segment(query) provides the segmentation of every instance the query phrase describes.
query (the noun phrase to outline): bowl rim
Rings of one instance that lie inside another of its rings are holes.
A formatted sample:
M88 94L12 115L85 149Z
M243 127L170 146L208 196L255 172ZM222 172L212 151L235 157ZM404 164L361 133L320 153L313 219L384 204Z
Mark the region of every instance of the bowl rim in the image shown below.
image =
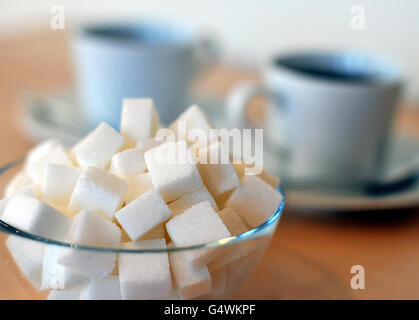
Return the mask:
M269 227L280 221L285 203L285 194L280 185L277 189L283 197L279 205L273 214L264 222L256 227L236 236L234 236L198 245L177 247L157 248L133 249L126 249L119 247L106 247L92 246L70 243L63 241L55 240L40 236L21 230L10 225L3 221L0 215L0 233L8 234L12 236L16 236L49 245L54 245L66 248L88 251L119 253L158 253L196 250L222 247L256 238L264 234L269 228ZM20 158L0 167L0 177L8 170L14 168L23 163L23 158Z

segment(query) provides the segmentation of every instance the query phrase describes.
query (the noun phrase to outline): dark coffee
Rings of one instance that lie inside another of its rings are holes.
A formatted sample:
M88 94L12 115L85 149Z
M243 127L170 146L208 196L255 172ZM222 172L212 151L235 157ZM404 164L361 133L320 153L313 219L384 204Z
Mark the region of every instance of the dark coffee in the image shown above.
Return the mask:
M371 83L375 82L373 76L369 74L355 71L339 70L338 67L329 66L320 64L317 66L313 64L306 64L295 61L277 60L276 65L281 66L310 77L320 78L326 80L349 83Z
M137 44L153 46L154 45L171 45L181 43L187 40L187 35L182 33L178 34L173 32L170 28L166 28L150 24L143 24L145 25L134 26L118 25L100 26L96 26L85 28L84 33L88 36L92 36L96 38L100 38L113 41L122 41Z

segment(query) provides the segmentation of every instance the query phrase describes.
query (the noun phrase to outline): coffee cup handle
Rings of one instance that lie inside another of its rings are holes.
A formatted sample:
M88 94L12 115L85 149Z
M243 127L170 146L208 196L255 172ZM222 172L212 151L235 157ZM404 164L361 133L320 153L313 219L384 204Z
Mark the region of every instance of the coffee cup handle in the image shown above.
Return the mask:
M233 88L227 98L226 105L227 103L227 114L230 125L235 127L242 128L251 128L255 127L248 119L246 115L246 109L250 100L252 97L260 95L270 97L269 91L266 87L259 83L253 82L246 82L240 84Z

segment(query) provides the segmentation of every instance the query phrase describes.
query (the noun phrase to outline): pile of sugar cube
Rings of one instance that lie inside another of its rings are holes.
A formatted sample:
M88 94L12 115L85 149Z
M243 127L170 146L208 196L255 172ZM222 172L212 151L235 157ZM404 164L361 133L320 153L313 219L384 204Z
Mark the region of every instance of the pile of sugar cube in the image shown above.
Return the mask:
M189 136L176 131L178 121L186 123L187 131L198 128L208 133L212 126L207 117L197 105L190 106L170 127L176 134L176 141L162 141L155 136L162 127L152 99L134 98L123 100L120 133L104 122L70 149L55 140L48 140L34 147L27 155L23 170L16 174L6 189L4 199L0 200L0 217L4 222L38 236L67 242L75 245L140 250L172 248L199 245L242 234L266 221L276 211L283 198L277 190L279 179L264 171L257 175L245 175L246 163L207 164L198 162L197 152L226 152L219 139L209 139L208 143L196 146ZM46 244L11 235L5 243L22 274L39 290L50 290L48 299L188 299L225 294L228 289L226 285L229 270L240 268L240 259L247 257L253 260L252 253L257 249L252 241L245 241L229 250L208 249L135 253L83 250ZM173 153L186 156L182 160L171 157Z

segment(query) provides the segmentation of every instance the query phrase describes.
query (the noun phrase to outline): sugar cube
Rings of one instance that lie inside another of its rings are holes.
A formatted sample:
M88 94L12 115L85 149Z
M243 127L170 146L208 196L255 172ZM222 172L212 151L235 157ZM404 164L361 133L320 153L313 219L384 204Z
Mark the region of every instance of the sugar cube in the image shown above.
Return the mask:
M278 187L280 183L280 179L278 177L271 174L265 170L263 170L258 176L263 180L270 185L276 190Z
M211 130L213 127L208 118L202 110L196 105L192 105L179 116L177 120L170 125L171 130L176 133L178 140L185 140L193 144L197 148L204 146L216 140L218 136L211 134ZM193 135L193 130L200 130L204 135L205 139L200 140L199 138L197 142L197 137ZM184 129L181 125L185 125Z
M109 247L118 248L121 236L121 231L116 224L93 213L87 210L83 210L74 217L73 221L68 233L67 238L71 243L92 246Z
M77 248L63 248L58 259L58 263L64 266L77 273L79 273L86 277L93 278L99 278L108 275L112 273L115 267L116 259L116 254L111 252L97 252L90 250L77 250Z
M175 286L181 297L185 299L192 299L206 294L211 291L211 277L207 267L205 266L197 267L191 264L185 255L185 252L179 251L169 252L169 259Z
M5 222L15 227L36 235L57 240L62 240L65 236L68 229L71 223L71 219L52 207L33 197L22 194L17 194L9 200L3 214L2 219Z
M227 283L227 266L223 266L211 271L210 272L212 280L212 289L211 294L215 296L222 296L225 294Z
M110 275L102 278L91 279L88 285L82 289L80 296L80 300L121 300L121 294L120 290L119 279L117 276Z
M32 156L32 160L26 162L25 167L26 172L33 182L41 189L44 179L47 165L50 164L56 164L73 167L74 164L69 155L65 147L61 144L57 144L49 149L46 153L38 158L33 159L34 157Z
M150 240L161 239L165 237L165 229L164 224L160 224L149 231L138 239L141 241L144 240Z
M283 198L281 194L272 188L272 187L257 176L246 176L242 178L242 184L232 193L225 206L233 209L238 213L249 228L254 228L266 221L275 213Z
M72 218L75 216L69 211L67 206L53 206L56 210L69 217Z
M48 139L38 144L28 151L25 161L25 164L32 163L40 159L46 155L49 151L56 147L61 145L61 141L54 139Z
M157 253L145 253L140 254L132 253L120 253L119 258L119 273L121 293L122 299L134 300L139 299L161 299L169 296L172 291L172 282L168 257L167 252L159 252ZM151 240L136 242L124 243L120 246L124 249L152 249L166 248L166 244L164 239L159 239L155 240Z
M185 195L174 201L169 204L169 207L173 214L176 215L183 213L187 209L198 203L205 201L209 201L214 210L218 211L218 207L210 193L209 193L207 188L204 186L196 191Z
M160 145L165 142L164 140L160 141L155 139L156 138L149 138L142 140L138 141L136 147L139 148L142 153L144 153L149 150Z
M18 192L18 194L23 194L31 197L38 198L42 195L41 194L37 187L36 188L35 184L31 184Z
M45 245L40 242L24 238L17 236L12 235L8 237L5 243L8 250L14 261L22 274L38 291L41 287L41 277L43 260L44 250Z
M73 214L85 209L111 219L117 209L119 209L122 205L123 199L128 189L128 184L122 179L114 175L107 173L105 170L92 167L89 167L81 174L74 189L69 205L69 209Z
M257 176L263 180L270 185L276 190L278 187L280 183L280 179L277 177L269 173L265 170L262 170ZM237 164L233 164L236 170L238 176L241 178L245 175L245 169L250 166L244 162L241 162Z
M233 165L229 161L229 154L225 149L221 142L217 141L209 145L198 150L200 162L198 165L198 169L205 184L213 195L219 195L239 186L239 180Z
M103 121L94 131L89 134L75 146L73 148L72 152L79 166L85 168L90 167L94 167L103 169L107 169L109 162L114 154L121 148L124 143L124 137Z
M166 202L176 199L185 194L198 190L203 184L200 174L196 166L196 162L192 153L185 141L180 141L176 142L168 142L150 150L145 153L145 159L150 175L153 186L161 193Z
M233 236L236 236L246 232L249 230L241 218L239 214L232 209L230 208L226 208L218 212L219 215L221 219L228 229Z
M83 288L83 287L79 286L81 287L76 287L71 289L65 290L51 290L47 298L47 300L79 300L81 292Z
M170 294L166 297L159 299L162 300L184 300L177 291L173 290L172 290Z
M263 254L263 250L255 250L245 256L233 261L227 265L226 264L227 272L226 276L227 280L225 291L226 296L230 296L233 292L243 285L243 284L247 279L260 259L261 255Z
M230 263L243 257L247 255L255 249L256 245L252 238L246 241L230 244L224 248L224 252L215 259L208 263L208 268L210 271L215 270Z
M115 217L133 241L138 239L152 229L167 220L172 214L169 208L157 190L153 189L143 194L139 197L132 201L120 210L116 212Z
M80 168L64 166L60 165L51 164L46 167L45 178L43 183L42 192L42 200L52 205L57 206L66 206L68 205L75 186L82 171Z
M29 177L25 171L19 171L19 172L14 175L14 176L8 184L5 190L5 198L9 198L21 191L27 187L33 184L33 180Z
M233 244L230 244L228 248L226 248L226 252L216 259L212 261L208 264L208 268L212 270L216 269L244 256L248 254L255 249L256 245L252 238L247 240ZM237 212L230 208L226 208L218 213L223 222L233 236L237 236L248 231L247 227Z
M59 256L62 248L58 246L51 245L47 245L45 248L43 261L42 274L42 279L41 290L61 290L73 288L78 286L87 284L88 281L87 278L61 265L57 262Z
M127 139L132 140L143 141L154 136L159 127L159 117L153 103L152 99L146 98L130 98L123 100L123 104L121 116L120 131Z
M153 187L151 180L150 174L148 172L144 172L146 173L133 174L126 177L126 181L128 182L129 186L128 190L126 194L125 199L126 203L128 203L137 198L144 193L154 188Z
M143 153L141 152L139 148L131 148L133 149L128 149L114 155L111 160L111 165L109 171L111 173L119 176L123 178L131 174L145 172L147 169L144 159Z
M227 228L212 207L208 201L204 201L189 208L182 214L174 216L173 218L166 223L166 229L175 246L177 247L199 245L230 237L231 235ZM188 259L198 266L205 264L223 252L219 250L209 249L202 249L188 252Z
M114 248L119 248L121 236L121 231L114 223L86 210L83 210L75 216L67 237L67 241L76 245L96 246ZM63 248L58 259L58 263L68 268L85 276L95 278L102 277L111 273L115 266L116 254L112 252L96 252L89 250L79 250L72 248Z
M213 197L216 202L218 207L221 208L225 208L225 205L228 199L234 191L236 189L232 189L222 194Z

